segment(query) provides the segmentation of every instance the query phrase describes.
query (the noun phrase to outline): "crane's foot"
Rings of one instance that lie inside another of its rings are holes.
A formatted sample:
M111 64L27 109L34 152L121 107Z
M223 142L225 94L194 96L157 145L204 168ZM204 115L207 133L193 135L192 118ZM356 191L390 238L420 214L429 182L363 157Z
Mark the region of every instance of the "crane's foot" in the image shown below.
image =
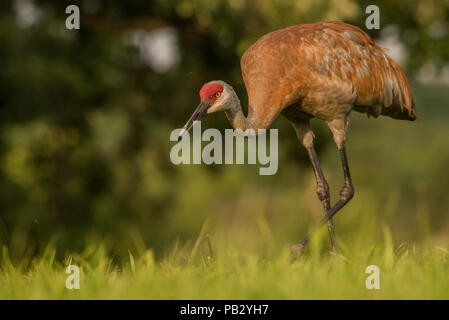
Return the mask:
M332 243L332 250L333 254L338 255L340 252L339 248L336 242L334 243Z
M308 242L308 237L305 237L302 241L292 246L291 251L291 259L292 261L300 258L302 255L305 249Z

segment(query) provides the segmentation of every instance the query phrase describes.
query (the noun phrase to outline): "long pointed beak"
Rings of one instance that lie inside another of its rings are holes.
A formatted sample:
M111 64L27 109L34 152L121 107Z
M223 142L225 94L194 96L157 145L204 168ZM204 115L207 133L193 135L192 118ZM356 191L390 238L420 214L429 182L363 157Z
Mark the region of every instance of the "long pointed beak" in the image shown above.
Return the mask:
M194 121L199 121L207 115L207 110L210 106L206 101L202 100L201 102L195 110L194 112L181 131L178 137L178 141L182 139L182 137L186 132L190 130L190 129L193 125Z

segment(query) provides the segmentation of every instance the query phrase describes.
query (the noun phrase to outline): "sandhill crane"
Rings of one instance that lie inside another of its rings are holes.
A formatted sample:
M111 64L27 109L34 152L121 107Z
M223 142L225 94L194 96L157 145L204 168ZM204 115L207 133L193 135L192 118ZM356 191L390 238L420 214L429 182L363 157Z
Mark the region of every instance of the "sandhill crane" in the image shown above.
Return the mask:
M201 102L184 127L179 137L193 126L194 122L202 119L205 115L224 110L233 128L242 130L251 129L255 130L268 128L275 118L280 114L284 115L292 124L300 141L307 151L315 174L318 198L322 203L325 214L319 225L327 223L333 250L338 252L332 216L352 199L354 192L345 149L345 143L350 111L354 110L376 118L381 114L397 119L416 120L415 108L409 83L405 74L392 58L364 32L357 27L340 22L320 22L318 23L292 26L266 34L253 44L241 57L241 68L248 95L248 117L243 114L239 99L231 86L223 81L212 81L203 85L200 91ZM338 201L331 207L330 200L329 187L319 163L313 144L314 135L308 121L314 117L326 122L340 153L344 176L344 184ZM310 232L302 241L292 247L293 251L300 255L309 239Z

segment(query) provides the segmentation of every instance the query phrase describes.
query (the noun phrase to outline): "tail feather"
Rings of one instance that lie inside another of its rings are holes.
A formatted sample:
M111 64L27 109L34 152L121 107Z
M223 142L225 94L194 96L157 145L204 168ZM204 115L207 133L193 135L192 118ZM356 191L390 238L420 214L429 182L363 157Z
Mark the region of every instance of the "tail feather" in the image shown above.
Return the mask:
M396 62L387 55L385 54L388 60L390 68L388 77L391 79L391 86L390 88L392 95L391 105L383 104L381 114L384 115L389 116L396 119L409 120L413 121L417 119L415 106L409 82L405 74Z

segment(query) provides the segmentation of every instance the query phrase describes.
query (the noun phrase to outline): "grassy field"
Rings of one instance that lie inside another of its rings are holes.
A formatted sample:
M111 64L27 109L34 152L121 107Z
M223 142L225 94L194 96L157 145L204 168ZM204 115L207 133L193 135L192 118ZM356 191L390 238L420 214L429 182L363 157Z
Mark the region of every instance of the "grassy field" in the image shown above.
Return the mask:
M147 251L139 257L129 256L129 261L121 266L115 265L113 259L104 256L104 251L99 248L68 258L64 264L54 261L54 253L50 249L43 257L33 260L26 271L19 266L12 266L5 257L7 250L3 249L3 262L0 277L0 299L191 299L396 299L449 299L449 251L440 247L419 249L405 245L393 247L388 229L384 229L384 241L382 245L369 247L344 246L345 255L333 255L323 249L323 239L327 240L325 232L321 232L313 241L306 255L298 261L290 262L288 250L265 256L240 252L219 253L199 256L195 249L173 249L171 256L156 263L152 251ZM80 290L68 290L65 286L66 281L65 266L71 263L81 267ZM365 272L366 266L375 264L380 268L380 290L368 290L364 284L368 276Z

